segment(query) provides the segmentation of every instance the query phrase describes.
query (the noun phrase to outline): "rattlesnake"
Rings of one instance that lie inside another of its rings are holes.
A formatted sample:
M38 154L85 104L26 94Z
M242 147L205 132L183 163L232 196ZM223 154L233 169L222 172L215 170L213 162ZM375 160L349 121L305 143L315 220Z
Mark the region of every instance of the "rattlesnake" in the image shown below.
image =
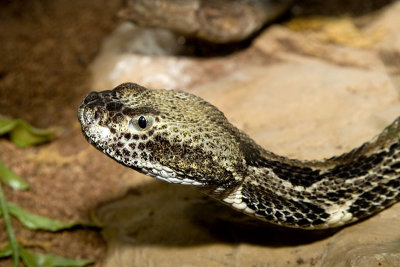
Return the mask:
M221 111L206 101L194 95L184 92L169 90L150 90L133 83L124 83L112 90L89 93L81 103L78 113L83 132L88 141L107 155L126 166L143 173L168 182L195 186L204 193L247 214L266 221L284 226L308 229L317 229L342 226L377 213L400 200L400 117L370 142L340 156L318 161L301 161L280 156L263 149L244 133L231 124Z

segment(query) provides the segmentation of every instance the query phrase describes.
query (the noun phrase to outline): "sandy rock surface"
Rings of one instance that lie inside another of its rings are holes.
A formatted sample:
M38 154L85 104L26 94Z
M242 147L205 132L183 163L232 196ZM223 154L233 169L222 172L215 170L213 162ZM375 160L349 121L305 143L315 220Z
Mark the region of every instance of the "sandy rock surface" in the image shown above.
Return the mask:
M355 27L352 18L334 30L329 26L310 31L295 31L289 26L274 26L265 30L248 49L228 56L209 58L194 58L165 55L156 57L130 53L123 33L135 31L135 26L123 26L106 40L102 52L92 66L94 90L109 89L123 82L132 81L148 87L185 90L201 96L221 109L232 123L242 129L267 149L282 155L303 159L319 159L340 154L360 145L380 132L400 114L400 1L385 9L362 19L363 27ZM277 227L253 220L219 204L191 188L167 184L126 169L120 187L129 189L126 196L100 207L95 214L104 227L103 234L109 245L106 266L297 266L400 266L400 203L369 219L336 231L311 232ZM365 40L361 43L351 41L355 34Z

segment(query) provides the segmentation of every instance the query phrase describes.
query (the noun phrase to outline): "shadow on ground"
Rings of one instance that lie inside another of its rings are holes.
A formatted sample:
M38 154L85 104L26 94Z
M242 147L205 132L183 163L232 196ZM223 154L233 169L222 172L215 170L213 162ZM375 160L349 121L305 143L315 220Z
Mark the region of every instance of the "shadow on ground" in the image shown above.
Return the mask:
M102 224L105 238L118 238L123 242L128 242L137 245L186 246L194 246L212 243L228 243L232 244L245 243L257 245L278 247L283 246L295 246L310 243L324 239L336 233L340 229L318 230L311 231L281 227L258 220L238 212L198 192L192 188L155 181L146 184L130 190L123 198L116 199L102 205L97 209L96 218Z

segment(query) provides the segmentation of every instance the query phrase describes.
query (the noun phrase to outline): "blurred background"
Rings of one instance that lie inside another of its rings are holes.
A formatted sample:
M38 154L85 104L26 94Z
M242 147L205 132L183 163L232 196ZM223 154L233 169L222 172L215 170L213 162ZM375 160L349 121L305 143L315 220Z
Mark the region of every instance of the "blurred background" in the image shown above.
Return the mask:
M81 133L76 113L81 100L90 91L111 89L121 83L131 81L147 87L184 90L201 96L221 109L231 122L246 132L267 149L282 155L304 159L319 159L340 154L372 138L400 115L400 1L378 0L335 1L245 0L179 0L49 1L14 0L0 2L0 115L22 119L37 127L56 129L56 135L52 141L43 145L22 149L9 142L6 135L0 139L0 161L29 182L32 190L19 192L5 187L5 197L33 213L63 220L95 220L103 226L102 230L82 228L55 233L29 231L14 219L16 236L20 243L38 252L48 252L67 257L94 259L96 266L295 266L338 266L357 258L355 267L377 262L395 267L400 257L398 250L399 230L392 222L400 217L399 204L372 219L336 233L308 233L260 225L219 205L191 188L165 184L144 176L117 164L89 146ZM0 244L6 244L7 234L0 230ZM11 266L11 259L0 260L0 266Z

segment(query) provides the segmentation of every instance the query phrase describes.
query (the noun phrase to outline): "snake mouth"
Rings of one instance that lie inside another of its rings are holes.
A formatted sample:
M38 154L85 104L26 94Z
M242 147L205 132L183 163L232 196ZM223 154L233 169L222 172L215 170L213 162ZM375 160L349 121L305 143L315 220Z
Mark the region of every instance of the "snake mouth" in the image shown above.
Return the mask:
M101 124L107 119L108 116L104 106L104 102L100 93L95 92L91 92L85 96L78 109L77 115L80 123L82 132L88 142L93 145L99 150L103 151L101 144L104 142L97 142L99 138L104 138L105 141L110 132L109 128Z
M85 118L84 113L85 115L85 108L81 102L81 105L79 106L77 116L78 114L78 119L82 127L85 125L83 124L86 124Z

